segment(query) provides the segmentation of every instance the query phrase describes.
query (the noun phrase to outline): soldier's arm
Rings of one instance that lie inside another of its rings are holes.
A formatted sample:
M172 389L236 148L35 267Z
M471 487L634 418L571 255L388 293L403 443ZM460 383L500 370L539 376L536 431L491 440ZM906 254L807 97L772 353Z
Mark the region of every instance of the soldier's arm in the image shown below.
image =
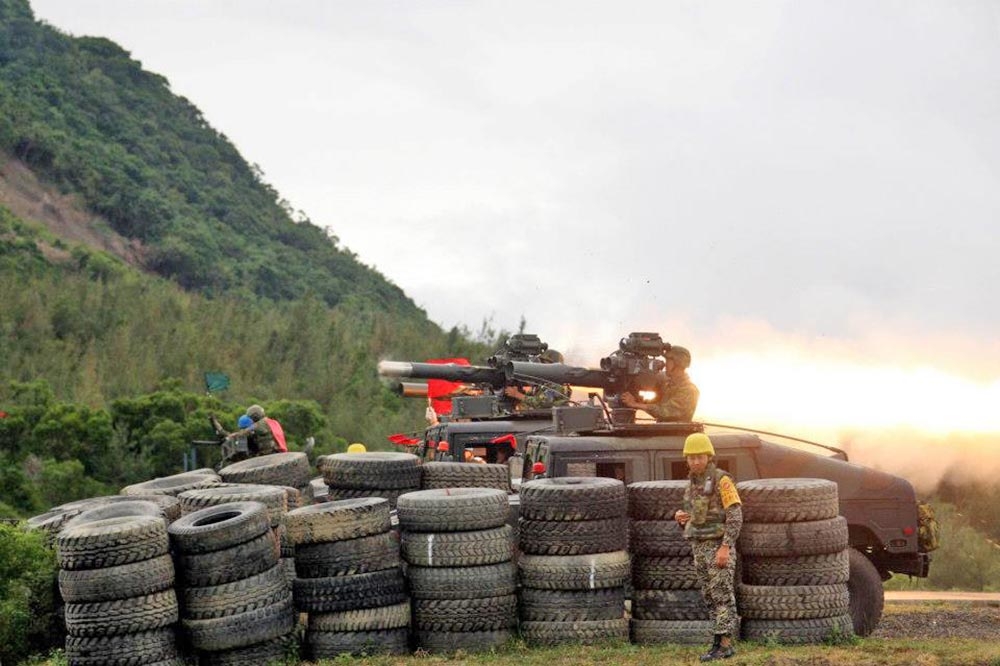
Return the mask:
M732 478L727 475L720 479L718 488L726 516L723 539L722 543L734 550L742 527L743 519L740 499Z

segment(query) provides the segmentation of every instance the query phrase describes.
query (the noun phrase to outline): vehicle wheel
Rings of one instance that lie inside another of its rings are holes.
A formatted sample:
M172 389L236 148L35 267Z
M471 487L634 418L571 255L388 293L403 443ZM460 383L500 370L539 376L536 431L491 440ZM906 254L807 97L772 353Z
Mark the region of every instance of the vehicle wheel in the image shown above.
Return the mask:
M354 575L307 579L296 578L293 585L295 603L299 610L310 612L326 612L343 611L394 605L407 599L405 581L399 568Z
M520 574L520 581L523 586L539 589L580 590L611 588L625 585L630 579L630 562L628 552L624 551L588 555L560 556L522 555L518 560L517 564Z
M287 598L277 603L234 615L209 619L183 619L181 623L188 635L191 645L199 650L216 651L248 646L287 634L293 629L297 615L291 597Z
M507 465L495 464L478 464L439 462L433 461L421 465L422 473L421 489L432 489L468 487L493 488L509 492L510 488L510 470Z
M624 616L625 604L625 596L623 587L589 590L547 590L522 587L520 591L520 616L523 621L556 622L570 622L619 619Z
M632 596L632 615L635 619L644 620L709 620L709 609L704 601L702 593L699 589L663 590L650 589L636 589Z
M223 584L258 574L274 566L279 560L279 548L274 534L270 529L245 543L213 552L192 554L176 553L177 576L184 586L203 587Z
M208 507L183 516L169 526L168 530L174 547L182 553L203 553L221 550L247 542L271 530L270 519L265 506L257 502L234 502L221 505Z
M517 586L517 570L512 561L493 565L447 568L408 566L407 571L412 599L462 599L490 597L515 594Z
M513 628L517 623L517 596L513 594L500 596L460 599L422 599L416 598L412 600L414 628L424 631L459 632L490 631Z
M65 623L67 631L71 636L104 636L136 633L170 626L178 621L178 604L177 597L173 589L169 589L144 596L108 601L81 603L70 603L65 605Z
M498 489L475 488L458 488L416 491L400 496L397 505L399 524L402 529L418 532L446 532L480 530L499 527L505 524L510 510L507 493Z
M630 625L630 629L632 641L637 644L649 644L672 643L690 645L708 643L712 638L715 625L714 620L654 620L632 619Z
M748 523L795 522L823 520L836 517L839 512L837 484L831 480L810 478L771 478L744 481L737 483L737 489L741 499L744 520Z
M528 520L567 521L594 520L625 517L627 513L627 500L624 484L618 480L600 477L563 477L530 481L522 485L519 492L521 504L520 517Z
M611 519L564 521L538 520L526 520L522 518L519 522L519 545L522 552L539 555L576 555L624 550L627 546L627 522L621 518Z
M627 487L628 497L629 516L635 521L673 521L674 512L683 507L683 499L685 490L690 482L686 480L663 480L659 481L634 482Z
M401 563L399 552L399 539L395 532L387 531L379 534L352 539L321 543L305 544L298 546L295 555L296 574L301 578L318 578L351 575L384 570L399 567Z
M694 569L693 559L689 557L654 557L636 556L633 560L633 570L632 581L636 589L649 590L668 590L699 589L699 582Z
M172 588L175 581L174 563L168 553L151 559L117 566L80 570L60 570L58 576L59 589L63 600L69 603L89 603L144 596Z
M173 627L113 636L68 636L66 640L66 658L69 666L91 666L147 664L175 659L177 655L176 639Z
M795 522L761 523L744 523L739 536L738 545L739 552L751 556L770 556L809 555L840 552L848 547L848 530L846 518L840 516L823 520Z
M513 558L515 548L514 529L509 524L499 527L485 530L433 533L403 532L401 537L402 555L409 564L421 566L450 567L486 565L509 561Z
M102 519L65 529L56 537L57 555L60 567L64 569L92 569L131 563L151 559L167 553L169 541L166 537L167 529L163 518L151 516L128 516Z
M285 519L287 537L296 548L304 544L311 544L358 538L382 533L390 530L390 504L383 498L356 498L310 505L289 512Z
M683 528L673 520L632 520L629 525L629 551L636 555L660 557L679 557L692 558L692 553L689 542L683 538Z
M188 472L160 478L127 486L122 489L120 495L164 495L175 496L184 491L193 489L211 487L219 484L220 480L217 475Z
M622 618L611 620L600 620L580 622L536 622L530 621L520 623L521 634L527 644L532 645L551 645L565 643L576 643L589 644L608 641L627 641L629 634L628 620Z
M884 590L881 576L869 559L856 549L850 548L848 551L850 576L848 582L850 612L854 633L860 636L869 636L879 623L884 608Z
M341 632L370 631L406 628L410 626L411 620L411 606L409 600L394 605L363 609L328 613L310 613L308 619L308 631Z
M737 586L737 599L741 616L748 619L809 619L842 615L849 613L847 584L800 586L769 586L741 585Z
M420 458L412 454L389 452L344 453L327 456L323 470L324 480L331 487L384 490L411 488L419 488L421 484Z
M97 506L86 510L65 523L64 529L102 519L132 516L150 516L162 518L166 526L166 520L160 506L152 502L138 500Z
M297 664L298 644L297 633L293 631L283 636L246 646L222 651L204 652L200 654L200 665L205 666L259 666L263 664L286 663L290 661Z
M222 617L243 613L281 602L290 596L283 567L276 565L265 571L249 577L223 584L203 587L186 587L179 590L186 618L198 620Z
M419 491L419 487L400 489L387 490L369 489L344 488L330 486L327 492L327 501L338 501L347 499L366 498L379 498L384 499L388 502L391 509L396 508L399 496L405 493Z
M742 635L745 640L772 641L787 644L819 643L833 639L845 638L853 635L851 615L844 615L811 619L785 620L746 619L742 623Z
M274 486L243 484L232 484L218 487L186 491L178 495L183 515L189 514L207 507L236 502L247 502L252 501L259 502L267 507L272 527L280 525L285 514L288 510L286 491L282 487Z
M416 631L415 636L417 646L430 652L439 653L447 653L462 650L468 652L485 652L504 645L512 639L512 631L507 629L490 631L458 632Z
M230 483L253 484L299 487L309 483L311 473L307 455L301 452L283 452L254 457L231 464L221 469L218 473L222 480Z
M839 584L848 582L849 570L848 550L837 553L801 556L777 557L758 557L748 556L743 559L743 581L752 585L788 586L809 586Z
M307 631L305 639L308 653L313 660L335 659L341 655L364 656L379 654L401 655L409 653L409 631L405 628L379 630L339 632L331 631Z

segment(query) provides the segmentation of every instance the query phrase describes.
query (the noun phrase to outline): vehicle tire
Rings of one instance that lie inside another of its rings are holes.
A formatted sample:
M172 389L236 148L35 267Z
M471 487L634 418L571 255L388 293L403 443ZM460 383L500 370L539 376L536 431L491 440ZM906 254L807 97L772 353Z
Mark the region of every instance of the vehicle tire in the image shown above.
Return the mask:
M794 620L837 616L849 613L849 597L847 583L833 585L803 586L769 586L741 585L737 586L737 599L741 617L748 619Z
M174 549L186 554L204 553L226 549L250 541L271 530L270 519L266 506L258 502L235 502L221 505L208 507L185 515L170 525L168 529Z
M517 627L517 594L499 596L459 599L412 599L413 625L417 630L443 632L459 632L492 631Z
M81 512L111 505L141 501L152 502L158 506L168 525L181 516L180 502L173 495L112 495L84 499L69 503L63 506L72 506L70 511L77 515Z
M629 526L629 551L635 555L658 557L679 557L692 558L690 543L683 538L683 528L673 520L644 520L642 521L630 521Z
M769 556L810 555L840 552L848 547L848 529L846 519L840 515L833 518L814 521L767 523L744 523L737 543L739 552L751 556Z
M287 537L296 548L304 544L311 544L358 538L386 532L391 528L389 502L380 498L356 498L306 506L289 512L285 520Z
M884 590L881 577L877 569L865 555L851 547L848 551L849 567L849 576L848 585L850 614L855 634L863 637L871 634L879 623L884 608Z
M396 508L399 496L405 493L419 490L419 488L386 490L364 489L329 487L327 494L328 501L339 501L348 499L365 498L379 498L384 499L388 502L391 509Z
M129 501L110 504L102 504L86 510L65 523L63 529L78 525L108 518L135 516L149 516L158 517L164 520L164 525L168 524L160 506L152 502L144 501Z
M267 507L271 527L275 527L281 524L284 516L288 512L287 494L283 487L245 484L230 484L222 486L188 491L178 494L183 516L208 507L237 502L245 502L254 501L263 504Z
M804 585L809 586L838 584L848 582L849 574L849 560L847 550L837 553L801 556L779 557L743 557L743 582L751 585L794 586Z
M184 491L200 488L206 488L222 483L216 474L205 474L188 472L155 479L127 486L120 491L120 495L164 495L175 496Z
M61 596L68 603L90 603L146 596L172 588L175 581L174 565L170 555L166 554L147 560L116 566L79 570L60 570L58 574L58 583Z
M513 560L515 547L514 530L509 524L490 529L458 532L429 533L411 532L403 532L401 536L402 557L411 565L441 567L474 566L493 564Z
M166 525L162 518L151 516L129 516L97 520L63 530L56 538L57 556L60 567L64 569L92 569L131 563L151 559L167 553L169 544Z
M299 545L295 555L295 567L297 576L301 578L319 578L352 575L390 569L399 567L401 563L399 552L399 538L395 532L388 531L379 534L353 539Z
M197 620L217 618L243 613L281 602L291 596L287 586L284 569L278 564L261 573L224 584L202 587L186 587L179 590L186 618Z
M632 615L635 619L644 620L700 621L709 619L709 609L705 602L700 589L661 590L655 589L635 589L632 596Z
M192 646L200 650L214 651L225 650L251 645L282 636L290 632L294 627L297 615L291 598L288 597L278 603L237 614L209 619L184 619L180 621L186 631Z
M384 490L411 488L419 488L421 484L420 458L412 454L389 452L348 453L331 454L326 461L323 473L325 482L331 487Z
M312 502L306 501L306 494L299 487L287 486L275 486L283 489L286 494L286 510L289 511L300 508ZM304 487L309 487L308 482Z
M335 659L343 654L357 657L373 655L401 655L409 653L409 631L405 628L379 630L341 632L325 631L307 631L305 637L307 652L313 660Z
M163 628L149 631L110 636L68 636L66 640L65 653L69 666L136 666L177 659L176 637L173 628Z
M285 663L298 663L298 639L294 630L288 634L272 639L242 647L222 651L202 652L200 656L200 666L260 666L264 664Z
M634 482L627 487L628 499L628 508L630 519L637 521L673 521L674 513L683 507L683 499L685 491L690 482L686 480L663 480L657 481Z
M623 587L588 590L547 590L522 587L520 591L520 617L522 621L555 622L572 622L620 619L624 615L625 605L625 595Z
M837 483L826 479L804 478L770 478L744 481L737 483L737 489L741 499L744 520L749 523L795 522L823 520L836 517L839 512Z
M708 643L712 639L715 626L714 620L654 620L632 619L630 625L631 638L634 643L642 645L669 643L691 645Z
M66 604L64 618L68 634L74 636L104 636L143 632L170 626L179 620L177 596L172 588L144 596L108 601Z
M691 557L654 557L636 556L633 560L633 570L632 581L635 589L652 590L676 590L699 589L699 583Z
M627 521L620 517L616 519L566 521L531 520L519 519L519 543L521 552L538 555L576 555L619 551L627 548Z
M407 628L411 623L411 606L409 600L394 605L363 609L328 613L310 613L308 619L308 631L342 632L371 631Z
M575 590L590 590L619 587L626 584L630 577L630 563L628 554L625 550L616 552L571 556L553 556L523 555L518 558L517 564L520 574L520 581L523 586L538 589Z
M467 652L486 652L501 647L513 639L512 631L507 629L489 631L459 632L415 631L415 638L417 646L422 649L434 653L450 653L459 650Z
M184 586L201 587L220 585L258 574L276 565L279 559L279 548L274 533L268 530L250 541L217 551L193 554L176 553L177 577Z
M510 492L510 470L507 465L497 464L475 464L452 462L439 462L433 461L421 465L422 474L421 489L433 489L469 487L490 488L499 489L505 492Z
M854 635L851 615L843 615L812 619L784 620L747 619L742 622L742 637L747 640L766 641L774 641L784 644L794 644L817 643L846 638Z
M295 554L295 547L288 538L285 524L283 523L273 528L274 533L280 549L280 557L285 558L293 558Z
M300 610L308 612L335 612L394 605L406 601L406 587L401 569L388 569L381 571L352 575L310 579L296 578L293 585L295 604Z
M463 599L504 596L516 593L517 583L517 569L512 562L491 565L447 568L411 566L407 567L407 574L413 599Z
M230 483L269 485L300 487L309 483L311 472L306 453L300 452L283 452L254 457L231 464L221 469L219 475L223 481Z
M622 618L611 620L601 620L578 622L536 622L532 621L522 622L520 626L522 636L528 645L552 645L568 643L590 644L611 641L627 641L629 636L629 629L628 620Z
M57 507L38 515L28 518L25 524L29 530L35 530L45 532L49 540L54 539L55 536L69 520L75 517L84 511L84 508L72 509L62 509Z
M497 489L475 488L455 488L417 491L401 495L396 506L401 529L417 532L446 532L480 530L500 527L506 523L510 508L506 492Z
M561 477L535 480L522 484L519 492L521 504L520 517L529 520L560 521L574 521L608 519L622 519L627 513L627 501L625 487L620 480L598 477Z

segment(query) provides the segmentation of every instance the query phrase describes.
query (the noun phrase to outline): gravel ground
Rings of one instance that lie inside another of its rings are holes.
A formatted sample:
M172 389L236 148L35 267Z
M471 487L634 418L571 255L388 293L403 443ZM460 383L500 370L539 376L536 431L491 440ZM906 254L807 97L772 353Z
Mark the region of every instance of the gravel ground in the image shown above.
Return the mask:
M991 641L1000 641L1000 606L944 603L940 604L886 604L882 620L871 638L971 638Z

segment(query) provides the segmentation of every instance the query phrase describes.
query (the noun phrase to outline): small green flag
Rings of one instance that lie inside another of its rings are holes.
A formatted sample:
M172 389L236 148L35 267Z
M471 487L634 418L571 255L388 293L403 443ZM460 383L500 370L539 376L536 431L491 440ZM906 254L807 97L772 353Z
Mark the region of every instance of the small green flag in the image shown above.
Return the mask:
M209 393L214 392L223 391L229 388L230 384L230 378L225 373L219 372L206 372L204 375L205 379L206 389Z

